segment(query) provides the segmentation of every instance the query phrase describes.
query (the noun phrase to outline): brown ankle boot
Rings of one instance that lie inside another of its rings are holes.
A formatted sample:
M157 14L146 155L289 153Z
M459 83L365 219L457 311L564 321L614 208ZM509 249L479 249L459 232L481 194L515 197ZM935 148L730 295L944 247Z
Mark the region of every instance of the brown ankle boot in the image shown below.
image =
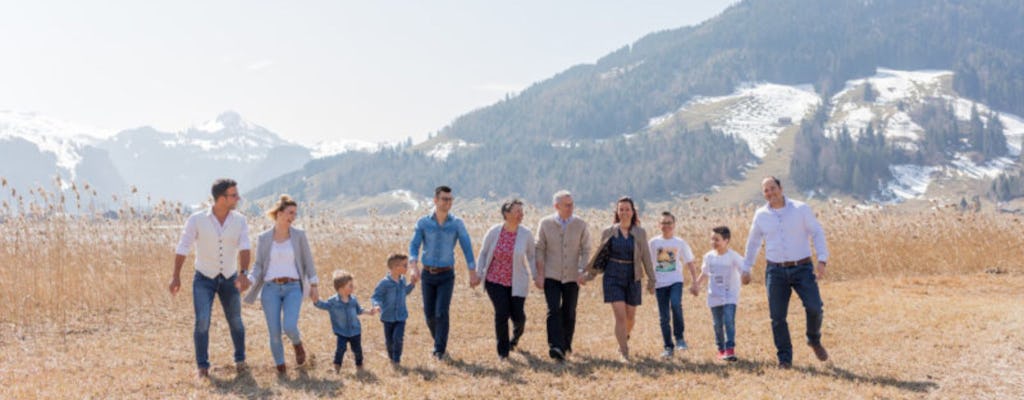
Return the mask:
M281 364L276 366L277 371L279 374L283 374L286 372L286 368L285 364Z
M303 365L306 360L306 354L303 345L301 343L294 345L296 361L296 365Z

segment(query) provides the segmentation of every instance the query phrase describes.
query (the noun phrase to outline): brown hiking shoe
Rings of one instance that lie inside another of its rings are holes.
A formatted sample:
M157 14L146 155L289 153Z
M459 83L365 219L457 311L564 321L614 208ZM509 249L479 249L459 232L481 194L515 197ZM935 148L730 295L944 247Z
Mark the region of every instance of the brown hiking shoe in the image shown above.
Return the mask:
M810 344L809 346L812 348L818 360L823 361L827 361L829 357L827 352L825 348L820 344Z
M300 366L304 364L306 360L306 354L303 346L301 343L294 345L296 364Z
M283 374L286 373L286 368L285 364L281 364L276 366L276 369L279 374Z
M209 372L208 368L198 368L196 374L197 379L202 379L209 378Z

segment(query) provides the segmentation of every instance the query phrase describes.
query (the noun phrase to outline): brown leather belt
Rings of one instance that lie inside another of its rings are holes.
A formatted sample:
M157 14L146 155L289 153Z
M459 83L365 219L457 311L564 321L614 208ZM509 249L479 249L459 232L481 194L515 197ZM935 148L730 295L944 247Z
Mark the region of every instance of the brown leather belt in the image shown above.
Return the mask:
M609 258L608 261L610 262L614 262L620 264L631 265L635 262L632 260L625 260L614 258Z
M298 281L298 279L290 278L286 277L283 277L279 278L274 278L269 281L278 284L287 284L289 283Z
M812 264L812 260L811 257L806 257L806 258L794 261L780 262L767 261L767 266L791 267L807 264Z
M438 274L450 271L452 268L451 266L443 267L438 267L424 266L423 269L427 272L431 274Z

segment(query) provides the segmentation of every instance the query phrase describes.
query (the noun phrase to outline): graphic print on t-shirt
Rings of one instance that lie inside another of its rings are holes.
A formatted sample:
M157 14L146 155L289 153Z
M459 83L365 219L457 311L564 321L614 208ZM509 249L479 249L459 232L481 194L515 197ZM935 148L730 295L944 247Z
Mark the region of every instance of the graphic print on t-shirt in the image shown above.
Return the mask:
M655 270L657 272L672 272L678 270L677 251L675 248L665 247L659 247L657 250L657 264Z

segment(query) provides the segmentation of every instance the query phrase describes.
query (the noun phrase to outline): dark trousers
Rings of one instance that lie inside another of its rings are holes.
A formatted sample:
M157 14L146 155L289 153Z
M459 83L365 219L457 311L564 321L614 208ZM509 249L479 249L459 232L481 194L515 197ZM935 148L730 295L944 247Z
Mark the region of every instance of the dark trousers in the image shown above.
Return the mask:
M399 363L401 358L403 348L405 327L406 321L392 321L394 322L383 321L385 341L389 359L394 363Z
M549 347L556 348L571 352L576 320L576 314L579 286L576 282L565 283L552 279L544 279L544 292L547 308L546 322Z
M787 321L788 307L792 291L796 291L804 306L806 315L806 335L809 344L820 344L823 315L823 305L813 269L812 264L808 263L792 267L783 267L775 265L771 265L766 268L766 282L772 329L779 362L791 363L793 354L791 339Z
M350 346L355 358L355 366L363 366L363 353L361 343L361 335L359 335L348 337L336 334L337 340L337 345L334 360L334 365L341 365L346 349L346 343Z
M499 356L507 357L510 351L509 327L508 323L511 318L513 325L513 334L516 340L522 335L525 327L526 318L524 309L525 301L525 297L517 297L512 295L512 288L487 281L485 284L485 288L494 307L495 315L494 319L497 342L497 352Z
M432 274L424 270L421 275L421 283L424 306L424 313L429 331L434 341L433 354L442 354L446 353L449 331L449 312L455 281L455 272L451 270L437 274Z

